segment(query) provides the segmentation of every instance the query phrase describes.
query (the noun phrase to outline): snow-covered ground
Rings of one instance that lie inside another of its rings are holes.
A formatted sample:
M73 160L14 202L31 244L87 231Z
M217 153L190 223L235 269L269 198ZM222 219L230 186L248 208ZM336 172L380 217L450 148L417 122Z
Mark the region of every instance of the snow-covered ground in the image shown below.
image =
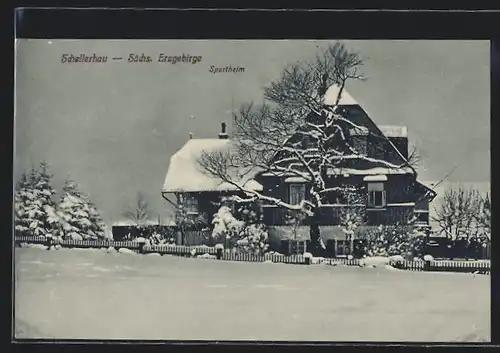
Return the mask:
M106 339L160 339L255 340L406 341L490 341L490 276L453 273L433 273L325 265L307 266L264 263L251 263L193 259L168 256L132 256L101 251L76 251L72 250L50 251L31 248L15 248L15 308L16 338Z

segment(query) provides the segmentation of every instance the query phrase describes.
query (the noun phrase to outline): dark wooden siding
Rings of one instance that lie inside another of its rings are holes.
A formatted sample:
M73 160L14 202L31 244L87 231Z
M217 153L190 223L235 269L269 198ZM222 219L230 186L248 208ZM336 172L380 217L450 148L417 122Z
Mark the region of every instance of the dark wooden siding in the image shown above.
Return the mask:
M384 209L376 210L367 210L366 213L365 221L367 225L378 225L405 224L413 213L413 206L391 206ZM286 215L289 211L283 208L277 207L264 207L264 222L269 225L287 225L286 219ZM321 212L320 225L340 225L341 208L339 207L322 207ZM309 225L309 221L307 218L300 224L305 225ZM425 216L421 220L425 220Z
M428 199L424 198L422 200L422 196L424 195L416 195L417 200L420 200L416 203L415 208L416 210L420 210L429 211L429 203Z
M410 215L414 207L410 204L415 201L414 177L411 175L389 175L386 184L386 194L388 206L384 210L368 211L366 216L366 220L369 225L373 225L403 223ZM265 187L266 195L276 197L288 202L288 187L289 183L284 183L284 178L268 177L263 180ZM287 225L287 215L291 211L278 207L268 206L263 209L265 223L271 225ZM340 221L341 208L334 206L326 206L321 209L321 217L320 224L325 225L338 225ZM361 186L365 186L362 175L350 175L334 182L332 182L327 186L332 187L339 183ZM326 202L332 204L337 204L336 195L332 195ZM306 218L302 224L307 225L309 220ZM305 191L309 192L308 187Z
M367 225L374 225L372 226L381 225L405 224L412 214L413 210L413 206L394 206L388 207L382 210L367 210L367 215L366 219Z
M409 175L388 175L388 179L385 186L386 193L387 203L391 204L404 203L414 202L415 200L413 176Z
M285 178L282 178L274 176L260 176L255 179L263 186L263 193L264 195L286 201L288 198L288 190L287 185L284 181Z

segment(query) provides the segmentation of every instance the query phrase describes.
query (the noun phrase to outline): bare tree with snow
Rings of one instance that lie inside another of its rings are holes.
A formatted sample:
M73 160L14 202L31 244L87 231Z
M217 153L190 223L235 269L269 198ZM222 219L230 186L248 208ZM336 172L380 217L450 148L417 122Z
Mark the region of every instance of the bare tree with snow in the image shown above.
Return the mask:
M422 163L422 157L416 144L412 143L409 149L408 160L409 164L415 169L417 169Z
M434 219L437 223L441 232L451 239L462 238L469 238L476 235L478 230L476 222L480 216L481 210L481 202L482 198L478 190L472 189L467 189L462 186L458 186L460 187L447 189L444 192L442 202L436 210L436 215Z
M349 132L355 129L364 129L351 121L340 103L343 91L348 81L365 79L359 70L362 63L359 53L348 50L346 46L340 43L335 43L319 54L312 61L296 63L285 68L279 78L266 87L264 93L265 101L260 107L250 104L242 106L238 113L234 113L233 133L234 147L231 151L208 152L203 154L198 162L205 172L235 186L248 198L252 198L291 210L302 212L308 216L312 252L321 253L325 246L320 236L321 205L333 194L339 194L338 199L342 201L342 194L360 191L358 187L342 184L342 168L352 162L362 160L381 164L389 168L399 168L409 165L407 160L404 165L395 165L386 161L369 157L351 143ZM242 176L259 172L273 173L277 175L287 173L303 179L307 183L309 190L306 199L293 203L244 187L238 181ZM324 100L327 90L334 85L338 88L336 100L332 104L326 105ZM327 170L335 171L330 176L327 183Z
M146 223L149 219L151 215L151 212L149 208L149 204L142 192L138 192L136 196L136 201L134 205L123 212L123 216L132 221L138 225L142 225Z
M475 220L479 230L478 232L480 236L482 236L491 241L491 202L489 193L487 193L483 196L480 196L477 204L477 208L475 214Z

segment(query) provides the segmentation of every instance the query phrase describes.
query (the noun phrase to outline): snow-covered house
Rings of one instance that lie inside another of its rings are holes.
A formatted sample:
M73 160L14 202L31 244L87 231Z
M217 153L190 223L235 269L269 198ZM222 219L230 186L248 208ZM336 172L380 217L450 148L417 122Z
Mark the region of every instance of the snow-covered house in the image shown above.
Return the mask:
M429 225L429 204L435 196L435 192L418 181L416 171L407 163L408 155L408 132L405 126L378 126L355 100L344 89L339 105L345 110L347 118L360 128L349 130L349 135L356 149L365 155L368 159L348 161L342 166L342 170L328 170L326 174L335 175L341 174L343 182L353 185L362 185L367 193L365 208L367 225L388 225L403 222L410 214L414 214L422 225ZM223 124L222 130L217 139L189 139L183 147L171 157L169 166L162 192L163 197L173 203L178 203L183 197L185 206L192 215L206 213L208 222L217 209L213 202L223 194L236 193L238 188L210 176L200 169L197 161L203 152L224 151L231 148L231 142ZM254 174L247 174L246 178L239 181L240 185L293 204L308 197L309 188L307 188L306 181L294 175L261 172ZM264 222L275 228L287 229L287 209L270 204L263 207ZM342 205L332 197L331 202L323 204L321 225L331 229L339 224ZM325 105L334 105L338 94L337 88L332 85L325 97ZM407 165L400 168L389 167L380 160L396 165ZM302 135L289 138L302 139L305 144L309 142ZM307 119L315 119L316 115L312 112Z
M162 196L168 201L176 205L182 204L185 212L193 217L203 215L209 223L213 216L219 209L218 203L223 195L229 195L238 194L238 188L233 185L220 181L204 172L198 164L198 160L204 151L209 152L214 152L218 151L223 152L231 149L231 142L225 130L225 123L223 123L222 131L219 134L218 138L211 138L198 139L190 138L181 149L176 152L171 158L166 177L162 191ZM240 186L258 191L263 191L263 186L251 177L239 179Z

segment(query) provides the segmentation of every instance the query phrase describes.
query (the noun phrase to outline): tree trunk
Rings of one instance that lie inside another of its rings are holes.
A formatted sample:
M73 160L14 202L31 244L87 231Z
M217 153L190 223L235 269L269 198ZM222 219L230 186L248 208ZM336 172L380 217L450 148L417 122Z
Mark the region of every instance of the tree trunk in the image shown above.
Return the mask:
M320 234L320 221L321 211L319 207L314 208L314 214L310 218L310 252L314 257L319 257L324 255L324 249L322 245L323 243Z

